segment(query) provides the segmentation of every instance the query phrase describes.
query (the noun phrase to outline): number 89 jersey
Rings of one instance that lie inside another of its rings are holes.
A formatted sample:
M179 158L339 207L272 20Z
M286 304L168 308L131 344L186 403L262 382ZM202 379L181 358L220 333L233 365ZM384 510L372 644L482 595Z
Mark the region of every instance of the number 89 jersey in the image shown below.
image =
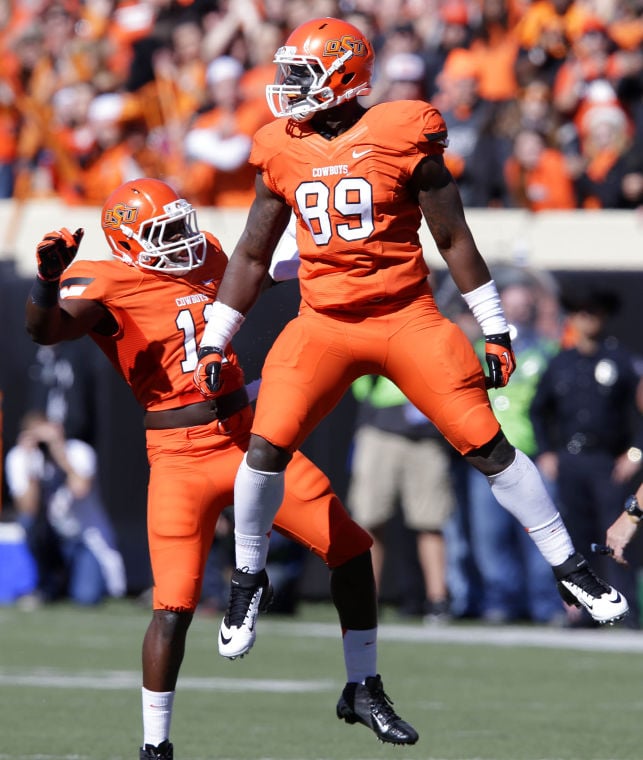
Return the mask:
M349 130L331 140L325 139L306 122L299 124L292 120L279 119L263 127L255 135L250 161L260 169L267 187L286 201L294 210L297 217L297 240L301 262L299 277L303 301L318 311L338 309L365 312L369 305L405 299L425 286L428 273L419 238L421 209L407 185L418 163L427 155L444 153L448 130L440 113L428 103L421 101L395 101L372 106Z

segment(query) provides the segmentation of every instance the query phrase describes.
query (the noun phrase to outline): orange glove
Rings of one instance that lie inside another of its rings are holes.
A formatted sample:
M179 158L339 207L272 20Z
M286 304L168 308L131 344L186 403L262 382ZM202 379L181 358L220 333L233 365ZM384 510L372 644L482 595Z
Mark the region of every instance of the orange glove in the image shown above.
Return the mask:
M496 335L485 336L485 356L489 371L489 375L486 379L487 388L498 388L506 386L512 373L516 368L516 360L512 348L509 333L505 333Z
M37 246L36 254L38 271L37 276L42 280L49 282L57 282L66 268L74 258L84 234L84 229L79 228L72 234L66 227L61 229L48 233Z

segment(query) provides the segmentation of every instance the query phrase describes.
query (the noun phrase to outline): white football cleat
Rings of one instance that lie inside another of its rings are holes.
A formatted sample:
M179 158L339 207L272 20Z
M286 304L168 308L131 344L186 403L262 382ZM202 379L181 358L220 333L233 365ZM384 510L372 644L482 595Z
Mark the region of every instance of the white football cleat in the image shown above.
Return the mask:
M252 647L256 638L256 619L259 613L266 611L272 600L273 594L265 569L255 574L250 573L245 569L235 569L232 575L230 597L228 608L220 627L218 648L220 655L232 659L244 656Z
M589 566L587 561L580 553L574 553L563 563L553 568L559 592L563 600L568 604L585 608L593 619L602 624L611 624L625 617L630 609L628 603L623 595L611 586L596 576Z

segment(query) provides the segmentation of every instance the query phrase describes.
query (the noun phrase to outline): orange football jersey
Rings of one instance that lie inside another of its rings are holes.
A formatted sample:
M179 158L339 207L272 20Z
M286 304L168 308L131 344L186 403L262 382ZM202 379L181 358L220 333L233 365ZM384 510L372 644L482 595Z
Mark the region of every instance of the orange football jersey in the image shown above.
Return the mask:
M118 324L116 335L105 337L94 332L89 333L131 388L139 404L146 410L154 411L182 406L204 400L192 380L197 361L198 340L203 333L210 309L227 264L227 257L216 238L206 233L208 252L203 265L182 276L144 270L115 259L103 261L76 260L64 273L60 287L61 300L78 298L100 302L109 310ZM244 384L241 369L233 374L236 381L225 387L225 392L229 392ZM231 364L238 367L237 357L230 349L227 357Z
M307 124L281 118L263 127L255 135L250 161L262 171L265 184L293 208L297 217L297 239L301 262L299 277L303 300L317 310L348 309L363 311L370 303L402 299L424 286L428 273L419 238L421 211L406 186L416 166L426 155L442 153L446 145L447 129L441 114L428 103L420 101L395 101L372 106L346 133L328 141Z

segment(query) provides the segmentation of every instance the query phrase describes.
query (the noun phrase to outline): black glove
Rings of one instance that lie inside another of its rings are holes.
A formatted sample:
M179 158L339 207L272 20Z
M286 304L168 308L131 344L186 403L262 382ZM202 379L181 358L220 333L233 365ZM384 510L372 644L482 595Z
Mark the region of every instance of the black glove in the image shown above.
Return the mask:
M49 282L57 282L66 268L74 258L84 234L84 229L79 228L72 234L66 227L61 229L48 233L37 246L37 257L38 277L42 280Z
M198 354L198 362L193 377L193 382L205 398L212 397L221 388L221 367L224 354L223 350L217 347L208 347L204 346L199 349Z
M508 331L507 333L485 336L485 356L489 371L489 375L486 379L487 388L498 388L506 386L512 373L513 373L516 367L516 360L512 348Z

